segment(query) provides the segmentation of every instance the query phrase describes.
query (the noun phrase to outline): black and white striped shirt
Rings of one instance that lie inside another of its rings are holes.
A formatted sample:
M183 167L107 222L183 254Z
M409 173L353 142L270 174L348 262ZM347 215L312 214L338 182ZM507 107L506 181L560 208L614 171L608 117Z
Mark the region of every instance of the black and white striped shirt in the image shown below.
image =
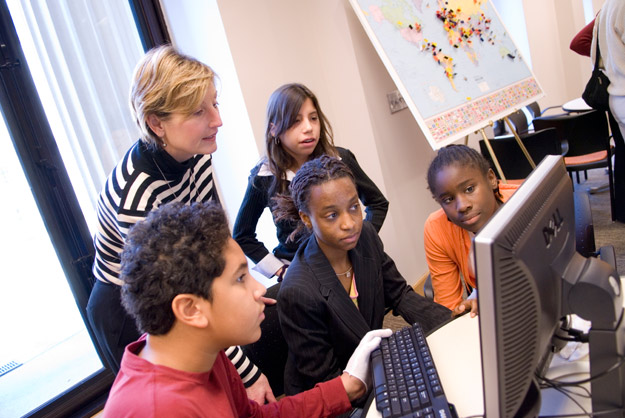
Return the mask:
M197 155L181 164L162 149L154 151L149 149L139 140L125 155L109 176L99 197L97 210L98 226L94 241L96 254L93 272L96 278L105 282L121 285L120 274L120 257L129 228L137 222L145 218L149 212L164 203L176 201L185 203L200 202L216 199L210 155Z
M181 164L162 149L151 150L141 141L137 141L130 149L110 174L100 195L97 208L98 227L94 240L96 254L92 272L97 279L107 283L121 286L123 282L119 279L121 268L121 254L129 228L137 222L142 220L154 209L164 203L173 202L183 202L187 204L219 199L214 187L211 155L197 155ZM251 363L240 348L235 346L227 349L226 353L237 369L247 387L257 380L260 374L255 365Z

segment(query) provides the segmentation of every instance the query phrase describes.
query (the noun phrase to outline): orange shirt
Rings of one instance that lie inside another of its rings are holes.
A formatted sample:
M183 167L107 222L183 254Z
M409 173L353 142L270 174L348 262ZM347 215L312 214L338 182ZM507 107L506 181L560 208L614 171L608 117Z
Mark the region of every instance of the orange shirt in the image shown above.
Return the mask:
M469 254L471 246L471 241L468 231L454 224L448 220L442 208L429 215L424 228L424 242L426 257L431 277L434 294L434 301L452 310L462 302L463 284L460 275L464 278L469 285L476 288L476 281L470 263ZM510 184L500 184L499 188L505 203L519 186Z

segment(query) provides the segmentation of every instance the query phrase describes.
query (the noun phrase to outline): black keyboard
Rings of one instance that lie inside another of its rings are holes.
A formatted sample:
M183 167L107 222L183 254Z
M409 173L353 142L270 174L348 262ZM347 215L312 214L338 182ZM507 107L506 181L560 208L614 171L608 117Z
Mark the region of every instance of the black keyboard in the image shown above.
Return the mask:
M436 370L424 333L418 323L395 332L388 338L383 338L378 349L374 350L371 355L371 368L373 376L374 393L376 405L383 418L416 417L449 418L457 416L453 406L448 403Z

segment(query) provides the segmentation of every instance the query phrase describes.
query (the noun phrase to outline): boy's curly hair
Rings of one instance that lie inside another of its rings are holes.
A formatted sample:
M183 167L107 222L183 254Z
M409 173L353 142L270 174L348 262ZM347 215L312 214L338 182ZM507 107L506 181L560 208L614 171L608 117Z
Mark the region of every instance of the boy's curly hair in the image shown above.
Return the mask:
M180 202L172 202L161 206L152 212L143 220L135 224L129 231L121 257L122 303L126 310L133 316L140 331L155 335L167 334L176 320L170 305L177 294L193 294L211 301L211 290L213 279L221 275L226 267L223 252L230 236L226 215L221 207L215 202L184 204Z

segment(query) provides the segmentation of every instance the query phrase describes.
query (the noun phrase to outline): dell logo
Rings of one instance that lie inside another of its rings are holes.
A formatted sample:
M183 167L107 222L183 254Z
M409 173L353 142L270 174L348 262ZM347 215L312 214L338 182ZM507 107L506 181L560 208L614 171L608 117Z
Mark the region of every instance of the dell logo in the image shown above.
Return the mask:
M547 249L550 246L553 240L556 236L558 232L561 228L564 221L560 213L559 214L559 209L556 209L549 220L548 224L543 229L543 235Z

